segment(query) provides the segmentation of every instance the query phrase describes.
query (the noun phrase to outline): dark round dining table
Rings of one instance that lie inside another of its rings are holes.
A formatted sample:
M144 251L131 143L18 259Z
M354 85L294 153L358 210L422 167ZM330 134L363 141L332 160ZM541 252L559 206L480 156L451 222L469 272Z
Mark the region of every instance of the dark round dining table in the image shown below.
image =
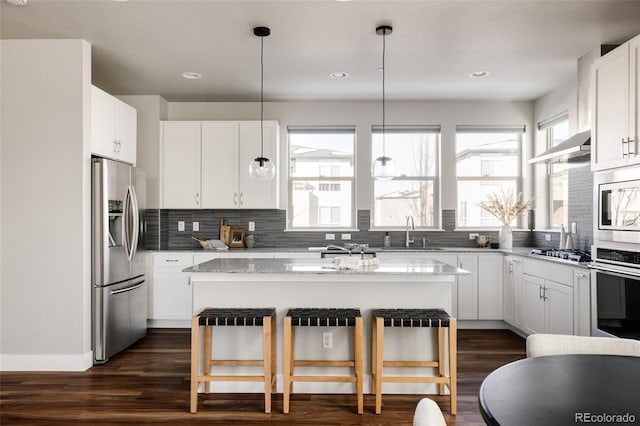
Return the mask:
M553 355L519 360L500 367L488 375L482 383L479 393L479 403L482 416L487 425L522 426L596 424L640 424L640 357L608 355Z

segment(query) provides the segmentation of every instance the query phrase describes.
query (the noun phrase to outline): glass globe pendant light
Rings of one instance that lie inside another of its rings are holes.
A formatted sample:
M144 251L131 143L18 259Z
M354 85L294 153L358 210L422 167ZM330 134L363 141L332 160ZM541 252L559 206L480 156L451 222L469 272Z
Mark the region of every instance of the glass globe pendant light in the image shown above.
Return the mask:
M385 124L386 120L385 99L385 75L386 69L385 64L386 42L386 36L392 32L392 26L383 25L376 28L376 33L382 36L383 43L382 64L382 155L376 158L373 162L371 168L371 172L374 179L380 181L391 181L396 174L396 169L395 164L390 157L386 155L386 143Z
M255 27L253 30L254 35L261 38L261 55L260 59L261 69L260 109L260 146L261 144L260 156L252 160L249 166L249 173L250 177L258 181L270 181L275 175L275 167L274 163L264 156L264 93L263 89L264 85L264 62L263 58L264 48L264 37L270 36L270 29L267 27Z

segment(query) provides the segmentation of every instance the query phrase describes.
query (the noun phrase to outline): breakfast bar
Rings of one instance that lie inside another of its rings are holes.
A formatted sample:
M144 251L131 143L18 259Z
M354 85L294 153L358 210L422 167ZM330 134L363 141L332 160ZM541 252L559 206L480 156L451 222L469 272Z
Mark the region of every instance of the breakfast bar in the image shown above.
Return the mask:
M452 289L456 275L467 274L465 270L431 259L383 259L372 262L358 262L357 257L350 259L345 256L339 259L281 258L272 259L218 258L184 269L189 272L192 286L192 306L194 315L207 307L236 308L274 307L276 311L277 331L277 391L282 393L282 332L284 315L290 307L307 307L360 308L364 319L364 391L371 392L370 375L371 370L370 347L371 310L377 308L439 308L452 313ZM321 326L313 329L296 339L296 350L301 358L342 359L354 347L347 330ZM248 326L240 332L220 327L214 331L213 355L224 358L252 359L260 356L262 350L261 331ZM394 335L385 336L386 358L423 360L434 355L437 336L428 330L399 329ZM353 385L349 383L298 383L295 388L298 393L351 393ZM384 393L437 393L436 384L402 383L384 383ZM263 392L263 387L258 383L244 383L230 382L213 386L212 392ZM323 333L331 332L330 346L323 338ZM317 374L310 366L311 374ZM427 369L425 375L433 373Z

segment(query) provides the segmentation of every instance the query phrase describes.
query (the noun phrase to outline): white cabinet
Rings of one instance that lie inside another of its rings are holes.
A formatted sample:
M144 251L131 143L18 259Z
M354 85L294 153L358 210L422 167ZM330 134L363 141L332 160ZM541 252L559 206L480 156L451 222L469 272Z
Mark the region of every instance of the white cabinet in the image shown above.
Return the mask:
M199 122L186 122L166 122L162 124L161 135L162 139L161 148L161 168L162 204L164 208L201 208L200 176L201 172L200 149L201 127Z
M196 208L255 209L278 208L279 173L269 182L260 182L250 178L248 173L250 161L260 155L260 140L261 129L260 122L248 121L226 121L184 122L168 121L161 123L162 130L161 159L162 204L164 208ZM278 141L279 131L278 122L268 120L264 125L264 155L277 164L279 153Z
M458 276L457 284L457 320L478 320L478 256L474 254L460 254L458 257L458 267L470 272L470 275L462 275Z
M134 164L136 163L137 118L137 112L134 108L95 86L91 86L91 149L93 154Z
M453 296L452 305L454 310L451 314L459 320L502 320L502 314L503 283L502 262L503 254L495 253L462 253L456 254L450 253L378 252L377 256L382 259L395 257L410 258L431 258L447 264L461 268L470 273L457 276L452 290Z
M640 78L640 35L630 41L618 47L595 61L592 70L592 97L593 101L591 170L599 170L640 163L639 146L638 138L640 121L638 85Z
M575 268L573 277L574 299L575 315L574 313L575 328L574 326L576 334L583 336L591 336L591 283L589 271L579 268Z
M522 260L517 256L505 256L504 261L503 290L503 320L512 325L520 327L522 323L522 311L521 307L523 299L524 281L522 264Z
M525 259L523 263L524 279L523 322L521 328L526 334L541 333L566 334L574 334L574 302L573 275L574 269L570 266L535 260Z
M483 320L501 320L503 317L503 278L502 269L503 256L499 254L478 254L478 319Z
M153 254L153 263L152 296L153 304L152 315L151 319L158 320L190 320L192 316L192 292L188 273L181 271L185 268L192 266L193 262L193 257L191 253L186 254L175 253L171 254L159 253Z

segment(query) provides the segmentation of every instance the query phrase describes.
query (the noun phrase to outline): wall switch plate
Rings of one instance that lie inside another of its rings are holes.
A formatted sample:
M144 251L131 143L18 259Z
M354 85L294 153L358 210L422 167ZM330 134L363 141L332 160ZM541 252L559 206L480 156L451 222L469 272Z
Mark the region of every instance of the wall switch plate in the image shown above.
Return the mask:
M248 224L248 231L253 232L255 231L255 222L253 221L249 221Z
M199 222L193 222L192 225L192 230L195 231L199 231Z
M327 233L329 234L325 234L325 240L335 240L335 234L331 234Z
M185 221L178 221L178 231L181 232L185 231Z
M351 234L349 233L345 233L341 234L341 240L351 240Z
M551 235L549 234L545 234L545 241L551 241Z
M325 349L329 349L333 348L333 339L332 332L323 332L322 335L322 347Z
M571 232L572 234L576 234L577 232L577 224L576 222L572 222L571 225Z
M477 233L470 233L469 236L469 240L473 240L478 239L476 238L480 235Z

